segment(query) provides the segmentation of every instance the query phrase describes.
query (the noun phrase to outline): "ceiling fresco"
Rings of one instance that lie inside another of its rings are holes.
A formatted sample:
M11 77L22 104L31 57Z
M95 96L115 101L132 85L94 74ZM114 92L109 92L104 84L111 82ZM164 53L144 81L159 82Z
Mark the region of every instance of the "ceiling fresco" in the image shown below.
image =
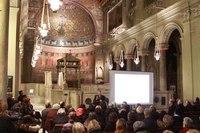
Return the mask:
M101 8L101 5L99 0L63 0L63 4L61 8L61 9L56 12L54 12L50 10L50 27L51 25L50 31L45 39L41 40L44 45L64 47L67 46L72 47L87 46L93 44L97 40L101 40L101 39L103 32L103 16ZM30 32L35 34L28 34L34 38L38 33L38 27L40 23L41 19L42 5L42 0L30 0L29 3L29 9L28 24L29 30L33 30L36 32Z

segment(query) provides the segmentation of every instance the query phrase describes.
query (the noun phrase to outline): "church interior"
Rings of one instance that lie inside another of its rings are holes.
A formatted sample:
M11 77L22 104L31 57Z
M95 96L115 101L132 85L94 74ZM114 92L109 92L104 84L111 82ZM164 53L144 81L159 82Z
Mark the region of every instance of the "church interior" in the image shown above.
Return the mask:
M200 96L200 44L200 0L0 0L0 99L6 100L9 96L15 99L19 96L19 91L23 91L24 94L29 97L33 106L39 110L43 110L46 103L55 104L61 101L76 108L81 104L87 104L88 100L92 100L100 91L105 97L109 98L110 93L110 79L109 75L110 71L152 72L154 76L153 83L153 105L160 110L166 110L169 108L171 99L179 99L183 101L193 101Z

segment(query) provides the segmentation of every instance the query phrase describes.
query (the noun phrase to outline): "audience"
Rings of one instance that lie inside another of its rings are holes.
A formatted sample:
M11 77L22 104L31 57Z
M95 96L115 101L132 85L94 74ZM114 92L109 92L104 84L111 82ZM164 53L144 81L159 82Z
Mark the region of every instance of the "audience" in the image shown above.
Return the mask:
M94 100L95 101L88 106L81 104L76 110L70 105L66 106L65 102L60 102L59 104L55 104L51 107L50 103L46 103L46 108L40 113L34 110L29 98L20 91L20 96L18 97L18 101L8 98L7 103L8 101L9 108L7 108L2 100L0 100L0 133L34 133L38 132L49 133L199 133L198 129L200 129L200 102L198 97L194 102L185 101L184 105L180 99L171 99L169 102L169 107L167 112L163 110L158 110L152 105L150 106L138 104L133 108L124 101L121 106L117 106L115 103L111 103L107 106L108 99L99 92L99 93Z

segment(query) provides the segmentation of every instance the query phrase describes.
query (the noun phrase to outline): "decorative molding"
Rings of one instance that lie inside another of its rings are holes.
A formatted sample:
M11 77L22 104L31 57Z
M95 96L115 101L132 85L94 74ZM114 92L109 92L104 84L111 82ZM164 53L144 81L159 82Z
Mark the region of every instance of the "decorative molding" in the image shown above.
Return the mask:
M148 18L136 25L125 31L118 36L112 39L108 40L108 42L107 43L112 46L113 45L120 44L121 42L125 42L125 41L130 39L131 38L135 38L135 36L139 33L144 32L149 32L149 30L153 30L155 27L155 20L157 16L157 25L162 25L160 24L166 23L166 20L170 21L171 19L171 22L173 17L178 17L178 16L183 10L187 8L186 2L182 0L178 2L167 8L163 10L162 10L156 14L155 14Z
M153 2L145 8L145 11L150 14L151 14L155 11L157 11L165 9L164 2L164 0L157 0Z
M189 21L190 18L194 18L200 15L200 5L199 5L195 7L190 7L192 8L188 7L190 8L186 10L182 13L180 15L183 20L183 22L185 22Z
M92 38L90 39L85 39L76 41L64 40L60 39L62 40L54 40L42 39L40 43L44 45L52 46L57 47L81 47L90 45L94 44L95 40Z

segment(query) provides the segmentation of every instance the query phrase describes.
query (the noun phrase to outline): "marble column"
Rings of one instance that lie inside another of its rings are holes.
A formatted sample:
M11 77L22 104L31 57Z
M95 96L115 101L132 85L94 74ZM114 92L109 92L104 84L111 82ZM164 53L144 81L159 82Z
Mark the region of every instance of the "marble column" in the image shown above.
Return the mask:
M8 54L8 32L9 16L9 0L1 0L0 5L0 99L5 99L6 97L7 80L7 70Z
M120 64L119 66L120 61L119 63L119 58L115 58L116 68L116 70L120 70Z
M161 50L160 53L160 58L159 62L160 60L159 66L160 64L159 68L160 66L160 91L166 91L167 89L167 84L166 69L166 51L165 50Z
M126 68L127 71L132 71L133 69L133 62L132 55L126 55L125 57L127 61L127 68L126 66L127 70Z
M51 94L52 94L51 90L52 92L52 75L51 71L45 71L45 102L47 102L47 101L51 103L52 101Z
M142 55L141 58L141 71L144 72L146 71L146 55Z

